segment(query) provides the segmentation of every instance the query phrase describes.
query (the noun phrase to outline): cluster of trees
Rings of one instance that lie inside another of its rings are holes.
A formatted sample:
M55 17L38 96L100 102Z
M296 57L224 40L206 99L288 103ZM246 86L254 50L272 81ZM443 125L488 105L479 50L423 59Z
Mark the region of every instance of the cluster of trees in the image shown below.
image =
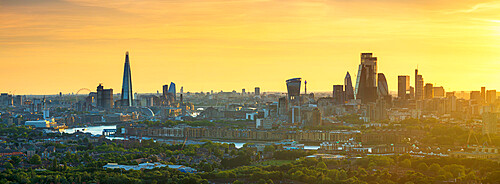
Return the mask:
M37 137L42 135L42 132L33 130L31 127L27 126L8 126L5 124L0 124L0 135L3 136L7 136L14 139L17 138L30 138Z
M366 122L362 119L360 119L360 116L356 114L347 114L349 115L339 116L337 119L342 122L353 124L365 124Z
M66 183L105 183L116 184L151 183L186 183L191 184L204 183L208 183L208 181L195 174L183 173L176 170L165 168L159 168L150 170L136 171L127 171L116 169L112 170L92 169L74 169L70 168L66 170L54 171L48 170L36 171L30 168L31 169L15 169L17 170L7 169L0 173L0 183Z
M370 156L353 160L337 161L318 160L313 158L301 159L292 163L279 166L245 166L223 171L203 173L199 175L210 180L224 179L232 178L233 180L254 182L265 181L265 183L274 183L296 181L308 183L426 183L447 182L456 181L466 183L493 183L500 182L500 164L494 161L473 159L445 158L415 158L408 155L403 155L399 156Z
M280 151L275 151L273 154L273 158L277 159L278 160L293 160L309 155L313 154L314 152L309 151L297 150L278 150Z
M145 140L129 144L125 147L123 144L111 143L104 143L94 146L90 149L86 146L76 152L56 153L52 153L53 158L44 158L43 160L37 155L30 158L23 158L16 156L12 156L6 164L1 166L6 169L0 173L0 183L7 183L11 182L18 183L80 183L84 182L91 183L198 183L207 183L207 180L203 179L198 175L182 173L176 170L172 170L164 168L151 170L137 171L111 170L105 170L101 167L110 162L115 162L121 164L138 164L130 161L139 158L150 158L154 162L160 160L155 155L162 155L166 157L179 154L196 156L195 155L201 154L196 151L202 147L204 152L221 158L226 152L228 155L232 149L236 156L248 157L250 154L242 150L234 152L234 144L223 144L207 141L203 144L199 145L171 145L150 140ZM200 164L188 165L202 171L210 172L217 168L221 168L219 163L210 163L204 160ZM36 171L30 168L15 168L22 162L36 165L43 170ZM184 164L182 159L178 160L171 156L169 161L160 161L166 164ZM57 148L69 148L70 146L57 143L49 143L43 146L53 146ZM88 141L81 141L82 143L86 142L91 145ZM90 154L95 154L91 158ZM248 161L243 164L249 164Z

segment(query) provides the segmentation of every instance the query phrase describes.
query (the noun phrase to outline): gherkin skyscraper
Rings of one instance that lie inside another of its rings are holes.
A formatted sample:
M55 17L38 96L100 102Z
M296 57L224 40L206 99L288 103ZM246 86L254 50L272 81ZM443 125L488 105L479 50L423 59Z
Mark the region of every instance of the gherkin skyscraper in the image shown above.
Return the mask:
M121 101L121 105L124 106L133 106L133 94L132 90L131 73L129 58L129 54L130 53L126 52L125 63L124 68L123 81L122 86Z

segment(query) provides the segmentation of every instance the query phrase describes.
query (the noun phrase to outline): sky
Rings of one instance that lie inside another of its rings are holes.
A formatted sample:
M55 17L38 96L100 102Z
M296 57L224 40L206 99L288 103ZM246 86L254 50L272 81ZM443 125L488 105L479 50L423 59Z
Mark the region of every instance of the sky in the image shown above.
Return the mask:
M308 91L331 91L334 84L342 84L347 71L350 73L354 83L361 52L373 52L378 59L378 71L385 73L390 91L397 91L397 75L410 75L412 87L414 83L414 70L418 67L426 83L442 86L448 91L461 91L480 90L481 85L491 89L500 89L500 1L454 0L302 0L165 0L161 1L143 0L0 0L0 91L16 94L40 94L75 93L83 87L95 91L99 83L117 92L121 91L125 52L129 51L134 92L145 93L160 91L163 84L176 83L179 90L182 85L185 91L228 91L246 89L251 92L258 85L262 91L286 91L285 79L299 77L308 81Z

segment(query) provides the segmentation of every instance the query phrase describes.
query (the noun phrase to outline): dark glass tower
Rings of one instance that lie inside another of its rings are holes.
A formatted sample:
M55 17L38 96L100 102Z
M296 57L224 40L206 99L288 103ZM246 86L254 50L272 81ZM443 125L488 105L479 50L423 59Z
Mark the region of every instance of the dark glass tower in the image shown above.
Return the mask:
M288 102L293 106L301 105L300 104L300 94L301 78L293 78L286 80L286 81L288 96Z
M121 96L121 100L122 106L133 106L133 95L132 91L131 72L129 58L129 54L127 51L126 54L124 69L123 80Z
M378 73L377 76L378 76L377 78L378 82L377 87L377 92L378 96L382 97L387 96L389 95L388 86L385 76L383 73Z
M343 87L345 87L342 85L333 85L333 96L334 102L335 104L339 104L343 105L345 101L345 95Z
M356 99L361 99L361 103L366 103L375 102L377 98L377 58L372 56L372 53L361 53L361 63L359 66L356 83L355 94Z
M354 91L350 74L349 73L348 71L347 73L344 80L345 96L345 100L348 101L352 99L354 99Z
M170 101L175 102L176 100L176 87L175 83L171 82L170 85L170 87L168 89L168 93L170 96Z

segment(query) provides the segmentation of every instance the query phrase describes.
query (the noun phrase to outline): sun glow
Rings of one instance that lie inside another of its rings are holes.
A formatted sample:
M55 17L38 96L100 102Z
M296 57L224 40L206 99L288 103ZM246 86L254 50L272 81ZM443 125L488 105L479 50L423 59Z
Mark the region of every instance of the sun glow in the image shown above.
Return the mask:
M125 51L129 50L134 88L140 92L156 92L166 81L175 81L189 91L231 90L259 86L265 91L285 91L284 79L299 76L309 81L308 91L331 91L332 84L341 84L347 70L355 77L360 52L372 52L379 57L379 71L385 73L390 91L397 90L397 75L411 75L417 64L426 81L443 87L447 90L470 90L485 86L489 88L500 87L500 83L497 79L500 69L499 40L500 1L475 2L465 1L433 1L427 0L404 3L386 0L382 1L310 1L234 0L137 1L51 0L33 3L11 0L0 0L0 74L2 90L20 93L70 93L84 87L93 89L100 83L119 91Z

